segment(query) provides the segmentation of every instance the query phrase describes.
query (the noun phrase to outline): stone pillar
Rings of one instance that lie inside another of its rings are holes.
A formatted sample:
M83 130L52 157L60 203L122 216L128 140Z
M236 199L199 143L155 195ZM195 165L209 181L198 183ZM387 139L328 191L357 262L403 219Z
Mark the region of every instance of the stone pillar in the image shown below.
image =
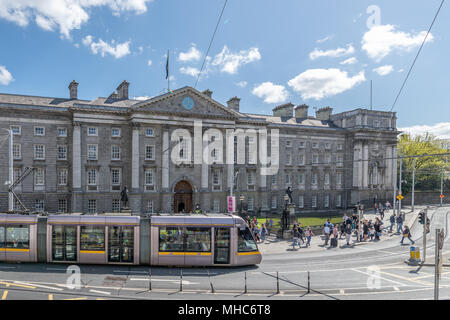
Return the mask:
M203 192L208 191L209 181L209 168L208 161L209 163L210 152L208 146L209 142L208 141L208 136L204 134L202 145L203 145L203 149L202 153L204 154L206 153L208 158L206 159L202 158L201 171L201 191ZM204 151L207 150L207 152Z
M361 160L362 150L362 144L360 143L356 143L354 147L354 153L353 174L353 186L356 187L361 187L362 185L361 180L362 182L362 162L358 160Z
M73 122L73 140L72 171L72 212L76 212L78 213L83 212L82 186L81 177L82 174L81 169L81 124L77 122Z
M392 184L392 159L391 159L393 155L392 156L392 151L391 146L387 146L386 149L386 158L387 158L385 162L386 164L385 177L384 184L385 188L390 188Z
M132 191L139 191L140 187L139 182L139 159L140 155L139 150L139 131L140 127L138 123L133 123L132 126L133 127L132 132Z
M363 149L363 160L366 160L364 161L363 162L363 185L362 183L363 188L367 188L368 186L368 148L368 144L364 144Z
M163 133L162 154L162 186L163 192L168 192L169 186L169 168L170 162L169 164L170 159L169 154L170 153L169 146L169 132L168 128L164 128Z

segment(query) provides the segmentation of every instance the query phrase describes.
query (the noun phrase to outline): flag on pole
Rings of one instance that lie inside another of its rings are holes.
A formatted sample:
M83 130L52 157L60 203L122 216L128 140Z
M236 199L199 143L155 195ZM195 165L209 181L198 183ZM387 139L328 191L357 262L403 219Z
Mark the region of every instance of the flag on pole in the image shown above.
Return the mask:
M169 77L169 49L167 54L166 69L166 79L170 78Z

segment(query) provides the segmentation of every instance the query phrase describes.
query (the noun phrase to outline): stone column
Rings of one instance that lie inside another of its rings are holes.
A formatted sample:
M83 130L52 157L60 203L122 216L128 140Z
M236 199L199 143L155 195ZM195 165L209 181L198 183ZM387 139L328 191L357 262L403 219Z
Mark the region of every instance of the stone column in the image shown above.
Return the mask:
M168 192L169 186L169 163L170 159L169 154L170 154L169 145L169 132L168 128L164 128L163 133L162 154L162 188L164 192Z
M361 160L362 148L362 144L360 143L356 143L354 147L354 153L353 174L353 186L356 187L361 187L362 183L361 184L362 178L362 162L358 160Z
M368 148L368 144L364 144L363 149L363 160L366 160L364 161L363 162L363 185L362 183L363 188L367 188L368 186Z
M140 155L139 150L139 131L140 127L139 123L132 123L132 178L132 191L139 191L140 187L139 182L139 159Z
M78 122L73 122L73 139L72 146L73 144L72 167L72 198L71 202L72 212L76 212L79 213L83 212L83 193L81 179L82 172L81 171L81 124Z
M208 146L209 142L208 141L208 137L209 136L205 135L203 137L203 141L202 146L203 144L203 149L202 154L206 153L208 158L206 159L202 158L201 171L201 191L203 192L207 192L208 190L209 180L209 168L208 161L209 163L210 152ZM207 150L207 152L203 151Z
M392 151L391 146L387 146L386 149L386 158L387 158L385 162L386 164L385 176L385 180L384 182L385 188L390 188L392 184L392 159L391 159L393 155L392 156Z

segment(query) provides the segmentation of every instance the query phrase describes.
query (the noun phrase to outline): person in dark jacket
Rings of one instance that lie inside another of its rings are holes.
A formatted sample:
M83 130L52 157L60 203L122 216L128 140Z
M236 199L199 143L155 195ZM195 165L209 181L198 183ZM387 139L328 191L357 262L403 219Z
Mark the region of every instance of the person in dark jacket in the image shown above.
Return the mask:
M411 239L411 235L409 227L405 225L403 232L402 238L400 242L403 246L403 241L406 237L407 238L411 241L411 245L412 244L416 243Z
M375 236L375 240L380 240L380 237L382 233L382 224L383 224L377 216L374 226Z
M391 222L390 231L392 234L394 224L395 224L396 219L395 218L395 214L393 213L390 217L390 224Z
M399 214L396 219L397 227L397 233L400 234L402 230L403 223L404 219L403 221L403 215L401 214Z

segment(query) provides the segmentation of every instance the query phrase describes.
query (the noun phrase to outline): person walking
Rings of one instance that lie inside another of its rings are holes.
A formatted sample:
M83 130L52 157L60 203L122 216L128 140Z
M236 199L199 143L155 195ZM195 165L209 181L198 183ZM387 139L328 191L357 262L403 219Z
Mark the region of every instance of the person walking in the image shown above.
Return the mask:
M369 229L368 222L366 219L363 224L363 241L366 242L368 238L369 233Z
M387 200L385 205L386 211L387 212L391 209L391 205L389 201Z
M350 246L351 235L352 233L352 228L351 224L347 224L346 227L346 240L347 246Z
M397 234L400 234L402 230L403 226L403 219L402 214L398 214L397 219L396 217L397 229Z
M298 243L299 233L298 228L296 227L294 227L293 232L293 243L292 241L293 250L295 250L295 245L296 247L297 243L300 249L300 244Z
M305 232L305 235L307 240L306 247L310 247L310 244L312 236L314 235L310 227L309 226Z
M406 237L407 238L411 241L411 244L413 244L416 242L411 239L411 235L409 227L405 225L403 232L402 238L400 242L403 246L403 241Z
M380 240L380 236L382 235L382 222L377 216L374 226L375 235L375 239L376 241Z
M346 225L347 225L346 220L345 222L341 224L340 231L339 239L341 239L344 234L345 237L345 233Z
M262 224L261 231L261 238L262 242L264 242L266 237L267 233L266 225L264 224Z
M330 236L330 230L331 232L329 225L326 223L325 222L324 228L325 244L323 245L327 246L328 244L328 243Z
M300 240L302 244L305 244L305 241L303 235L304 237L304 231L301 225L298 226L299 236L299 247L300 245Z
M395 215L393 212L392 215L390 217L390 221L391 225L390 226L390 231L388 232L392 233L393 231L393 227L395 223L396 219L395 220Z

